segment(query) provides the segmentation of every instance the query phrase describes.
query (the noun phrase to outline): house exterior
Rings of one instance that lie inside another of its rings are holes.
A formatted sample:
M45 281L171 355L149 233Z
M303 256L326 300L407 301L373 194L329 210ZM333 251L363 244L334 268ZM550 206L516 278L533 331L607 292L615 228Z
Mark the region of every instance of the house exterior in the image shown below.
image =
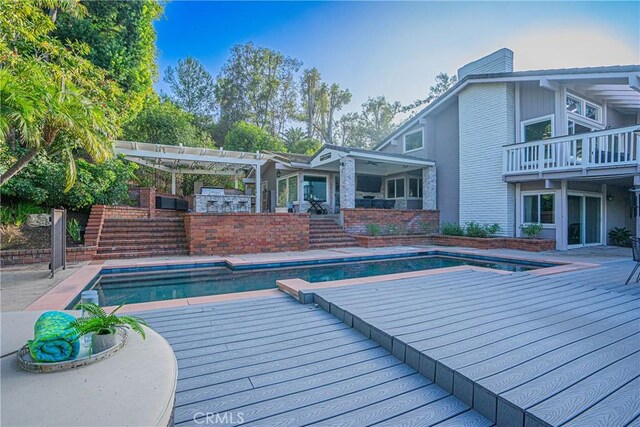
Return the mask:
M458 69L458 83L435 101L404 123L375 148L379 153L408 155L433 161L437 166L437 193L435 206L440 210L441 222L500 224L504 236L520 236L523 223L543 223L543 237L555 239L558 249L607 244L607 234L613 227L625 227L635 235L639 234L640 144L640 65L513 72L513 51L502 49Z

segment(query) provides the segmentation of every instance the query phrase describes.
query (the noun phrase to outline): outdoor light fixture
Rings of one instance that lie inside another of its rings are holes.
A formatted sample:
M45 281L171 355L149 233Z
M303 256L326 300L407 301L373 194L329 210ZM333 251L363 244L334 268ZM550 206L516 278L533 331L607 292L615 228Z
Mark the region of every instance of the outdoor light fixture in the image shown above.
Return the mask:
M277 170L276 175L277 178L280 178L281 176L281 171L279 170Z
M614 198L612 194L611 193L607 193L607 198L606 196L607 201L611 202L611 200L612 202Z

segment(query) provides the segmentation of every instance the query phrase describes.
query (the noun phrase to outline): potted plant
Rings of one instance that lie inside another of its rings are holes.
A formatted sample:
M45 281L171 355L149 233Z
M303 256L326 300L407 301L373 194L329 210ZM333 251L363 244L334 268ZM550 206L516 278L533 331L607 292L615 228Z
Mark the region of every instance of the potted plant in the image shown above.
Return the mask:
M117 341L116 337L117 327L127 327L138 333L145 339L145 333L142 326L147 324L143 320L132 316L116 316L116 312L124 305L119 306L108 314L99 305L92 303L81 303L76 308L84 310L88 317L77 318L70 326L77 333L78 337L93 333L92 342L93 354L98 353L108 349L116 345Z

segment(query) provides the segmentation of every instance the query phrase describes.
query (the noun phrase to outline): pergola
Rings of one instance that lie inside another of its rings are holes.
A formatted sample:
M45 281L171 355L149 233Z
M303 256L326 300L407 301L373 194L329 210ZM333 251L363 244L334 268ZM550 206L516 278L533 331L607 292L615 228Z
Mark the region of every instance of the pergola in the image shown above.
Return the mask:
M261 206L261 191L260 187L261 179L261 168L272 156L258 152L253 153L214 149L156 144L128 141L113 141L114 153L124 155L127 160L163 171L171 173L172 181L171 189L172 194L176 194L176 174L192 174L233 176L237 178L242 174L247 175L253 170L255 174L255 200L256 212L260 212Z

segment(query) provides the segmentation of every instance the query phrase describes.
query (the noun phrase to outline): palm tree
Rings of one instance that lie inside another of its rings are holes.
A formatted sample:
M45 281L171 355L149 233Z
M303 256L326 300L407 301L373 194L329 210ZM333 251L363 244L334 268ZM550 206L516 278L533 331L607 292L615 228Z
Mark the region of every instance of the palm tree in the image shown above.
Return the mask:
M67 162L66 191L72 187L75 180L75 162L72 154L74 149L82 148L96 161L100 162L110 157L111 153L110 137L116 133L117 128L112 119L105 114L105 105L100 105L93 99L85 95L85 91L61 77L58 82L52 81L52 76L45 76L36 66L30 65L14 76L5 70L0 70L0 100L2 107L0 111L0 142L5 142L6 136L12 133L30 150L0 176L1 186L22 169L42 150L61 155Z

